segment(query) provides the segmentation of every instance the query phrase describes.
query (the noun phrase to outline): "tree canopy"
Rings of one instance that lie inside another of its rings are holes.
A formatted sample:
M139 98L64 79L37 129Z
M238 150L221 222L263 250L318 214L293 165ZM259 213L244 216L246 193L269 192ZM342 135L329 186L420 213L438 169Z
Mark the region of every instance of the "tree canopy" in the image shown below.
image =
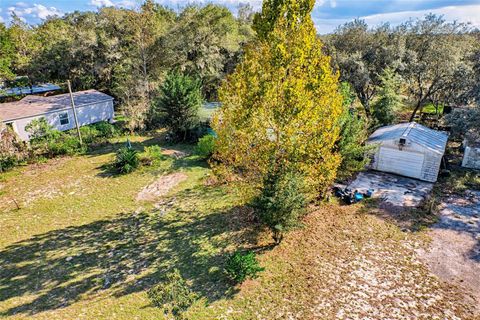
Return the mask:
M341 112L341 97L338 90L338 74L332 72L329 57L323 54L321 41L317 37L310 13L313 7L313 1L290 0L286 1L264 1L262 12L255 17L256 41L247 48L243 59L221 88L220 99L223 105L213 121L213 127L218 135L216 152L214 156L222 165L235 169L236 173L253 183L261 184L268 171L274 168L287 168L293 171L297 171L305 176L308 184L316 194L323 194L335 177L340 157L333 149L338 136L337 120Z

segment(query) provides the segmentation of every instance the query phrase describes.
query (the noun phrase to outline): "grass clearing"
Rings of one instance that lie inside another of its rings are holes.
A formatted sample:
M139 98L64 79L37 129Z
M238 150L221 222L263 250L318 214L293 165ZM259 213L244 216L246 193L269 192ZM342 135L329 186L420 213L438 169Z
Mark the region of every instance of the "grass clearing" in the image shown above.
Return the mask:
M463 316L471 310L457 300L455 288L445 286L431 276L415 258L416 236L403 232L395 225L358 206L327 205L306 217L305 227L288 234L280 246L272 248L269 233L259 233L249 218L250 210L244 206L235 189L228 186L210 186L205 182L210 174L208 166L191 153L191 147L178 145L163 147L182 152L182 157L168 156L153 166L142 168L128 175L116 175L108 168L116 149L126 142L121 139L88 155L50 160L45 163L18 168L0 176L0 319L163 319L162 311L151 306L146 292L170 270L177 268L200 298L185 314L186 319L261 319L284 318L311 319L356 316L371 314L378 319L408 315L429 318L442 314ZM239 248L256 251L261 266L267 268L255 279L234 287L222 269L227 257ZM136 201L138 193L161 176L173 173L187 174L187 179L176 185L165 195L154 201ZM156 136L131 138L133 147L142 150L145 146L161 143L162 139ZM19 203L20 209L16 209L12 199Z

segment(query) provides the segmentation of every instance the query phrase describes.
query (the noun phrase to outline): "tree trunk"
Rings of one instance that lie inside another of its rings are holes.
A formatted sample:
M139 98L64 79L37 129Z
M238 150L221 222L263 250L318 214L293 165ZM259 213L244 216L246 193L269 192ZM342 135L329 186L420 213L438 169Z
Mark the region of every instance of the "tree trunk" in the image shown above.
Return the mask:
M422 99L419 99L415 108L409 120L409 122L412 122L414 119L416 114L420 108L422 103Z

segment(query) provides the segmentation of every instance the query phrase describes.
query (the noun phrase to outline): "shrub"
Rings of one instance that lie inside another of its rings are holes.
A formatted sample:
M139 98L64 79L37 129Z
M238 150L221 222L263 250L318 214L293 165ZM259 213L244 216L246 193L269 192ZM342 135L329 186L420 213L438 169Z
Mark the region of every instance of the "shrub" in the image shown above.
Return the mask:
M285 172L273 171L268 173L264 182L260 195L254 200L253 205L259 217L260 221L270 228L273 233L273 238L276 244L279 244L283 238L283 233L299 225L300 218L305 214L307 203L306 190L304 182L304 177L294 172Z
M91 126L86 126L80 127L80 131L82 139L84 143L88 144L92 143L96 141L100 134L100 133L93 125ZM76 128L69 133L73 136L77 136Z
M56 135L58 131L54 129L51 125L49 125L44 117L32 120L25 128L28 133L30 138L30 142L38 142L43 140L49 140Z
M134 149L129 146L123 147L118 150L116 154L116 158L114 163L114 167L122 174L129 173L135 170L139 165L139 161L138 152Z
M27 158L27 149L26 144L21 141L14 131L6 126L0 122L0 172L2 172L10 169Z
M80 127L80 131L82 136L82 140L87 144L98 142L105 139L111 138L117 135L117 130L115 126L107 122L104 121L86 126ZM73 136L77 135L76 129L72 129L69 133Z
M146 147L145 148L144 152L140 155L140 160L142 164L147 165L152 165L157 163L163 160L164 156L163 156L161 147L157 145L156 145Z
M59 155L73 155L85 151L84 147L81 147L78 138L69 135L64 133L59 134L55 135L56 136L47 142L47 148L49 156L53 157Z
M196 149L196 153L202 157L207 158L208 158L213 154L215 146L215 138L213 135L209 134L203 137L198 141Z
M0 173L8 170L12 168L18 164L18 159L13 155L6 155L0 154Z
M226 263L225 270L226 273L229 277L231 279L237 283L241 283L248 278L256 278L258 273L264 270L264 268L260 267L253 251L249 251L245 253L237 252L230 256Z
M158 284L150 289L148 292L148 296L153 305L162 309L165 314L169 314L178 315L187 310L198 298L197 294L191 291L185 280L182 277L178 269L174 269L173 271L167 274L162 283Z
M92 125L97 131L99 136L103 138L110 138L114 137L118 135L118 129L112 124L108 122L104 121L100 122L99 122Z

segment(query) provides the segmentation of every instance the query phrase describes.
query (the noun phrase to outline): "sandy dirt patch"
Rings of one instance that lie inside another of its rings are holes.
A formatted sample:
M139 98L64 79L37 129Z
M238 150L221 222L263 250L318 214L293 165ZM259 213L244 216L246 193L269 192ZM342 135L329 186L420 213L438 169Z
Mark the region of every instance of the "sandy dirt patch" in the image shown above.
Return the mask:
M433 273L445 280L456 284L460 286L475 297L478 311L480 311L480 191L473 191L469 190L463 195L451 195L444 200L440 205L439 214L439 222L432 226L432 229L429 234L432 240L430 248L419 251L420 256L428 265Z
M143 188L138 194L136 199L139 201L152 201L157 199L162 196L166 195L169 191L183 181L184 181L189 177L183 173L175 173L167 175L161 177L151 184Z
M177 159L183 158L189 156L189 154L185 152L179 150L169 149L163 149L162 152L163 155L169 156L173 157Z
M416 207L420 205L432 190L434 184L418 180L380 172L360 172L357 177L348 187L353 190L357 190L360 192L365 192L370 189L374 189L373 197L378 198L389 205L401 207Z

